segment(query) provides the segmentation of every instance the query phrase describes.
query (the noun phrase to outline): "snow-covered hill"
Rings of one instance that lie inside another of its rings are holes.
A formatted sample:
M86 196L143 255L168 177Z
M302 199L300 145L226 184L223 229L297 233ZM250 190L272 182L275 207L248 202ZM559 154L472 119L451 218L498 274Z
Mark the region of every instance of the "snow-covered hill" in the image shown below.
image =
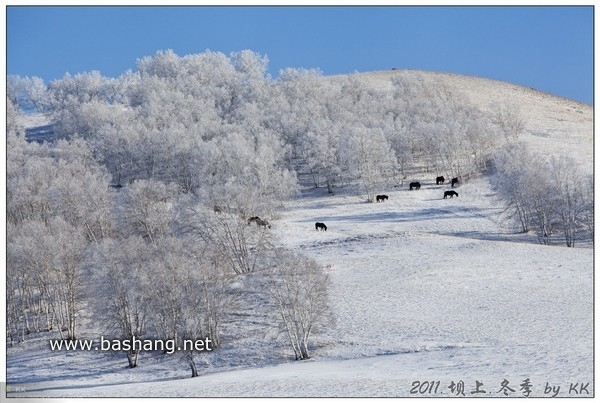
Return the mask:
M576 155L591 168L593 157L593 106L518 85L490 79L464 75L414 70L396 70L360 73L366 82L376 87L384 89L391 88L392 77L399 73L411 75L423 75L429 79L438 81L451 90L462 94L473 104L483 110L493 110L503 105L515 106L526 124L520 139L536 148L553 154Z
M337 325L314 339L313 358L300 363L273 351L271 340L258 333L248 334L239 349L252 349L255 363L235 357L251 356L232 347L212 354L224 354L218 367L208 363L202 376L191 379L183 363L154 357L143 357L140 367L127 370L125 358L99 352L50 352L44 337L9 349L7 371L10 396L67 397L109 396L113 397L172 396L459 396L463 384L465 396L479 395L473 391L485 391L484 396L523 396L530 390L532 396L575 396L575 392L593 395L593 250L588 244L575 248L537 245L535 237L515 232L486 177L475 178L457 188L458 198L442 199L449 185L436 185L433 175L424 173L409 179L421 180L422 190L410 191L406 186L387 189L388 202L367 203L349 187L338 189L336 195L328 197L326 189L304 189L300 197L287 203L271 230L284 245L313 257L325 267L332 279L331 302L337 317ZM509 84L472 77L438 74L446 85L458 88L482 108L493 107L495 101L517 102L528 121L523 139L549 153L579 154L583 165L592 168L593 121L592 107ZM387 85L394 72L363 73L373 85ZM315 232L314 221L326 222L327 232Z

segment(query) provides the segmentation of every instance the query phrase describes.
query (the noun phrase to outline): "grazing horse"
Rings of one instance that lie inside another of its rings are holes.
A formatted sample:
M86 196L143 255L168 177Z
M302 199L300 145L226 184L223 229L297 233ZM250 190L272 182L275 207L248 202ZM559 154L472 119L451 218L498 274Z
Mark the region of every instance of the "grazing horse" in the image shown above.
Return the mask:
M382 202L386 200L388 200L388 196L386 195L377 195L376 197L376 201L378 202Z
M418 182L411 182L409 186L409 190L413 191L413 188L417 190L419 190L421 186L422 185Z
M459 179L456 177L451 180L451 187L454 188L456 184L457 186L459 182Z
M437 177L436 178L436 185L443 185L445 181L445 180L444 176L439 176Z
M452 190L448 191L445 191L444 194L444 199L446 199L449 195L451 199L452 198L455 196L458 197L458 193L456 191Z
M319 222L316 222L315 225L315 227L317 231L320 230L326 231L327 230L327 226L323 223Z
M266 220L262 220L259 216L255 216L248 219L248 225L249 225L254 222L258 226L264 228L269 228L270 230L271 226L270 223Z

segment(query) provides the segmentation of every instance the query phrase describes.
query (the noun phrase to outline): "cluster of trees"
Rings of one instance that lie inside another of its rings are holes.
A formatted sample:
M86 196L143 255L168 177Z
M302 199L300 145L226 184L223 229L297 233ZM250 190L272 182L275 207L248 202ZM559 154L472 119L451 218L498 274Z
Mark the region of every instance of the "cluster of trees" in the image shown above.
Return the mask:
M442 83L417 72L397 72L390 90L369 85L357 75L324 78L319 70L285 68L274 81L267 73L267 58L251 51L236 52L229 55L211 51L180 57L170 51L162 51L138 61L137 68L116 78L106 78L95 72L67 75L43 88L36 78L8 77L8 97L23 106L34 105L53 116L55 134L60 138L83 138L89 143L95 157L111 174L115 184L124 185L138 179L151 179L176 183L182 191L199 194L217 204L228 202L235 208L263 206L272 215L278 203L268 204L263 200L284 199L296 192L297 175L308 173L317 187L325 185L332 194L334 186L358 180L369 201L373 201L374 194L390 183L401 183L411 170L432 171L452 178L483 169L502 130L511 126L512 114L490 116L480 111L459 94L449 91ZM252 195L236 200L238 194Z
M263 294L267 303L260 311L273 312L274 325L289 337L289 344L297 359L309 359L308 338L320 324L331 323L331 313L327 300L327 276L321 267L307 257L292 254L277 247L270 231L248 223L243 211L224 209L217 213L197 195L182 193L177 184L151 179L139 179L120 189L110 185L112 176L93 156L87 142L79 138L58 141L53 145L26 142L23 134L12 130L7 133L7 338L12 343L25 340L30 333L56 331L61 338L75 340L83 334L87 337L100 336L96 333L99 329L105 337L122 340L144 339L174 340L177 347L184 347L184 340L211 339L213 348L221 347L222 324L240 318L235 316L243 300L243 284L249 282ZM198 375L198 351L181 349L180 356L189 366L194 377ZM129 367L139 365L139 345L130 342L131 348L127 353ZM302 351L298 354L296 340L302 340Z
M582 239L586 236L593 239L593 177L583 173L577 161L570 157L549 157L531 150L524 143L511 143L496 152L494 162L498 173L495 177L498 194L520 225L523 233L534 229L541 244L549 245L553 235L562 234L567 247L574 247L577 239Z

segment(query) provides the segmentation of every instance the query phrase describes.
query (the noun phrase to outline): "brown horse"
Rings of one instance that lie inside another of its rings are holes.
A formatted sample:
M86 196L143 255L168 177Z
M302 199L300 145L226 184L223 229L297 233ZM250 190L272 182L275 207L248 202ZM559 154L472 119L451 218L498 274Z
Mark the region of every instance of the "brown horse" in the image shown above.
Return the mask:
M264 228L269 228L270 230L271 226L270 223L266 220L264 220L257 216L253 216L255 217L250 217L248 220L248 225L249 225L254 222L258 226Z

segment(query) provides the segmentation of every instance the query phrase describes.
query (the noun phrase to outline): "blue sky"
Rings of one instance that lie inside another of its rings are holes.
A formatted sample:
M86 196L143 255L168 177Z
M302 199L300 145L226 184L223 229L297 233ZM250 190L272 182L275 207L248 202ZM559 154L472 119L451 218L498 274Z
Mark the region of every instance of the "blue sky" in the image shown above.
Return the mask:
M55 6L51 7L9 6L6 11L7 74L42 77L47 83L68 73L72 74L97 70L104 76L115 77L136 66L136 60L170 48L179 56L211 50L226 53L249 49L269 57L269 73L275 78L280 70L287 67L319 68L325 75L390 69L394 67L458 73L490 78L523 85L589 104L593 103L593 7L485 7L343 6L321 7L298 6L276 7L241 6L153 7L146 6L100 7Z

